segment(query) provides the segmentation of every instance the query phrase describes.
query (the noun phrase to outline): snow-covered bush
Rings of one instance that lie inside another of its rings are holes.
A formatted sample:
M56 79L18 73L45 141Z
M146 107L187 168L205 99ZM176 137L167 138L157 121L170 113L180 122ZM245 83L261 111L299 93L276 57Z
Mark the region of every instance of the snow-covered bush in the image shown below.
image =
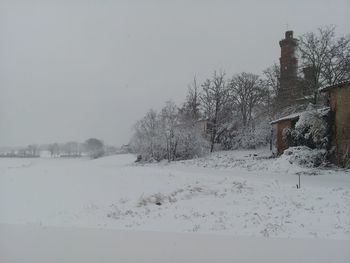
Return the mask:
M312 149L306 146L298 146L294 147L291 147L285 150L283 154L280 158L281 159L287 160L290 164L296 164L301 166L310 167L316 167L321 165L326 162L327 151L324 149Z
M294 129L286 128L283 131L283 139L287 142L289 146L306 146L312 149L324 149L327 147L328 139L329 134L328 133L327 123L325 119L323 114L315 110L310 111L306 111L301 114L296 124Z
M135 131L130 143L132 150L140 156L137 160L146 162L153 161L160 161L166 158L168 161L188 159L201 156L208 152L209 148L209 142L203 138L200 131L192 121L180 121L176 106L169 101L159 114L152 110L148 112L144 118L137 122L134 128Z
M177 143L176 156L175 154L177 160L191 159L195 157L199 157L204 155L208 153L210 148L210 142L204 138L199 130L196 126L191 124L188 124L181 127L177 127L176 130Z
M258 125L254 128L248 127L242 127L232 131L227 135L222 137L221 143L224 149L253 149L262 146L266 145L269 143L271 135L271 128L267 121Z
M134 129L134 133L131 139L130 144L133 153L137 153L141 157L140 160L146 161L150 161L154 160L158 161L163 159L166 154L162 146L163 139L160 132L161 128L159 119L157 114L154 110L150 110L144 117L135 124Z

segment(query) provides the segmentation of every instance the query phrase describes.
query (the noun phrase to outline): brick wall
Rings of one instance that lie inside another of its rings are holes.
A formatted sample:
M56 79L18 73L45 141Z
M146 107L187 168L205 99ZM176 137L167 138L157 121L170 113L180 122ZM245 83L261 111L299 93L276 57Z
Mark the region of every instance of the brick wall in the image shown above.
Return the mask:
M298 44L298 40L293 37L293 31L287 31L284 38L279 43L281 48L280 67L280 85L277 96L277 104L278 110L289 106L294 104L296 99L300 97L298 90L298 76L297 78L298 61L296 55L296 49Z
M336 151L334 157L337 164L343 165L350 164L350 85L346 87L336 88L330 90L330 103L331 109L334 115L334 121L333 132L332 145L336 147Z
M283 154L284 150L288 148L288 147L287 143L283 140L283 129L288 128L292 128L292 121L290 120L283 120L285 121L281 121L276 124L274 124L278 127L276 128L277 130L276 138L277 154L279 155Z

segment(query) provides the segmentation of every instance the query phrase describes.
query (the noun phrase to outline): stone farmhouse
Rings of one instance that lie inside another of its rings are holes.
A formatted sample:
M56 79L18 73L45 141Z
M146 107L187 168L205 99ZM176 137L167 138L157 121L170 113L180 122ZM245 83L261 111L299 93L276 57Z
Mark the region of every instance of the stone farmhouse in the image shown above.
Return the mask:
M284 38L279 43L281 48L280 67L280 85L276 100L277 110L280 114L277 119L271 122L273 126L273 135L275 143L276 152L279 156L283 151L289 147L283 138L283 130L286 128L294 128L300 116L307 106L310 101L309 99L311 95L310 82L312 74L312 68L303 68L304 78L298 77L298 60L296 54L296 49L299 41L293 37L293 31L287 31ZM331 131L330 145L331 161L339 165L345 166L350 165L350 81L344 82L322 88L320 92L326 95L328 99L324 105L318 105L318 111L327 121ZM300 109L297 113L292 111L296 109Z

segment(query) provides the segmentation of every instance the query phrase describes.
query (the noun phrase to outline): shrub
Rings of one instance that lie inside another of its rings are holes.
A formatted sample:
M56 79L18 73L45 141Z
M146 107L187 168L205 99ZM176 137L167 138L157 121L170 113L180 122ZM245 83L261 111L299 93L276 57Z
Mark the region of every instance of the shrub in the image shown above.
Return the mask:
M320 112L316 111L306 111L300 115L298 122L296 124L294 129L286 128L283 131L283 138L289 146L306 146L312 149L326 149L328 142L328 130L327 123L324 116Z
M266 122L267 123L262 123L258 125L254 128L250 127L243 127L226 134L226 135L222 137L221 143L224 149L228 150L231 149L254 149L258 147L267 145L269 143L271 135L271 129L270 125Z
M296 147L291 147L285 150L283 154L280 158L285 159L289 162L289 163L307 167L316 167L321 165L325 163L326 162L327 152L325 149L312 149L306 146L298 146Z

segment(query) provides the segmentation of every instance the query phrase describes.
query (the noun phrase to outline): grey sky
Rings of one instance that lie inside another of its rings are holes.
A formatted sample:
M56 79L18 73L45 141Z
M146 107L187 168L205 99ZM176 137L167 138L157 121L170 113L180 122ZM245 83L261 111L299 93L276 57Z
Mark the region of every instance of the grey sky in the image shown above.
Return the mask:
M278 41L283 37L287 23L296 35L315 30L322 25L335 24L339 35L350 33L350 0L315 1L134 1L0 1L0 146L23 145L31 143L63 142L69 140L83 141L89 137L97 137L113 144L127 143L131 133L131 125L150 108L159 109L166 100L172 99L178 103L184 99L188 84L195 74L200 82L212 74L213 70L223 70L229 75L243 71L248 71L260 74L262 70L279 59Z

